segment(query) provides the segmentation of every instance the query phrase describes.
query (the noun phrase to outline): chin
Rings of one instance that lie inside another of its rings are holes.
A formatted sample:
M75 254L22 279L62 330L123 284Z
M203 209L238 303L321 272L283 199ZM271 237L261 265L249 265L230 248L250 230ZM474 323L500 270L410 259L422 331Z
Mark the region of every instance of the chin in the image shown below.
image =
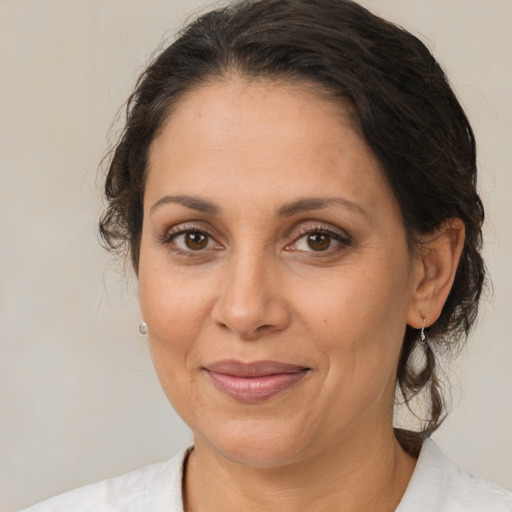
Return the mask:
M268 469L280 467L298 459L305 449L304 440L298 437L297 433L292 433L290 428L279 428L283 425L276 425L276 421L262 421L258 422L246 421L240 421L235 424L226 422L221 430L214 433L209 432L207 437L200 434L195 434L196 443L204 442L219 455L232 462L257 469Z

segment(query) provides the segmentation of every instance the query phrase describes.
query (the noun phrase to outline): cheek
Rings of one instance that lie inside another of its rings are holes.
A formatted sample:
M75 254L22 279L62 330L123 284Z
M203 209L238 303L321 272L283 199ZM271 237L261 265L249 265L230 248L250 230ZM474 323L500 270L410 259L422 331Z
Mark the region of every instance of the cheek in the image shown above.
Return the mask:
M385 381L395 374L405 329L410 294L408 278L388 264L380 266L380 272L371 271L367 272L361 267L358 272L341 271L320 288L312 287L310 293L304 295L304 300L301 307L304 323L308 325L319 350L324 354L325 364L329 364L329 373L333 386L340 385L340 381L351 387L368 386L368 374L373 375L372 381Z
M204 324L204 320L208 307L206 294L188 286L180 286L180 280L167 278L162 271L152 279L148 273L141 272L139 276L139 298L144 319L148 325L148 338L154 367L163 390L176 412L188 423L193 423L196 416L204 413L199 409L204 405L194 385L199 349L197 342Z
M156 264L148 259L141 259L141 266L139 274L139 299L142 315L148 326L149 341L155 368L161 380L168 378L180 371L184 370L190 366L191 355L195 349L195 344L197 339L211 308L211 298L208 292L208 288L204 283L200 286L196 286L197 280L185 278L178 273L165 271L165 263Z
M377 278L373 275L367 275L362 271L356 273L342 272L321 287L315 286L308 289L308 293L302 295L301 315L309 325L315 324L315 329L321 338L343 340L357 342L357 346L363 347L373 339L382 335L386 338L394 338L405 329L405 321L408 308L407 287L404 279Z

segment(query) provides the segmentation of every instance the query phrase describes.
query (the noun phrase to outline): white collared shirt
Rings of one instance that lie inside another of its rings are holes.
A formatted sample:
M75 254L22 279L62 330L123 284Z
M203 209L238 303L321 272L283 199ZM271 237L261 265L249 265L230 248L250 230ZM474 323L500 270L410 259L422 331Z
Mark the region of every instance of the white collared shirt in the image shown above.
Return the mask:
M183 512L182 495L182 481L184 461L188 451L184 451L165 462L149 466L124 475L70 491L28 508L23 512ZM412 477L396 512L512 512L512 493L459 469L446 459L433 440L427 439L424 443Z

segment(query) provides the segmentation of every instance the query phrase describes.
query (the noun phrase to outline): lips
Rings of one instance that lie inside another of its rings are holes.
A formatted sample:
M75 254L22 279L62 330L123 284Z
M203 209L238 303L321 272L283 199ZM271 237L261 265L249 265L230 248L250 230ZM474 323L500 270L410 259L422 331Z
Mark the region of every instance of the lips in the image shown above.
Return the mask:
M310 369L300 366L274 361L261 361L250 363L244 363L232 360L226 360L213 363L204 368L216 389L229 397L242 402L252 403L267 400L276 395L289 389L306 376Z

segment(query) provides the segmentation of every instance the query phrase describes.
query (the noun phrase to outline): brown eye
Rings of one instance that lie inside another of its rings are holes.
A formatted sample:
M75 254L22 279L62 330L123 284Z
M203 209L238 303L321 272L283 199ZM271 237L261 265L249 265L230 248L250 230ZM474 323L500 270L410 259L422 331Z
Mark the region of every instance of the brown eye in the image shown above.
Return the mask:
M195 231L191 231L193 232L188 232L184 234L184 242L188 249L193 250L200 250L206 248L208 245L209 238L206 233Z
M201 230L192 229L188 230L184 230L168 238L167 242L171 247L173 246L182 251L200 251L216 247L215 240L206 232Z
M324 251L330 248L331 244L331 236L327 234L319 233L314 233L316 234L311 234L307 236L307 243L310 249L314 251Z
M331 254L334 250L339 249L343 246L348 246L350 243L348 236L344 236L340 233L333 232L326 229L312 229L299 238L290 246L287 247L290 250L313 253L312 252Z

